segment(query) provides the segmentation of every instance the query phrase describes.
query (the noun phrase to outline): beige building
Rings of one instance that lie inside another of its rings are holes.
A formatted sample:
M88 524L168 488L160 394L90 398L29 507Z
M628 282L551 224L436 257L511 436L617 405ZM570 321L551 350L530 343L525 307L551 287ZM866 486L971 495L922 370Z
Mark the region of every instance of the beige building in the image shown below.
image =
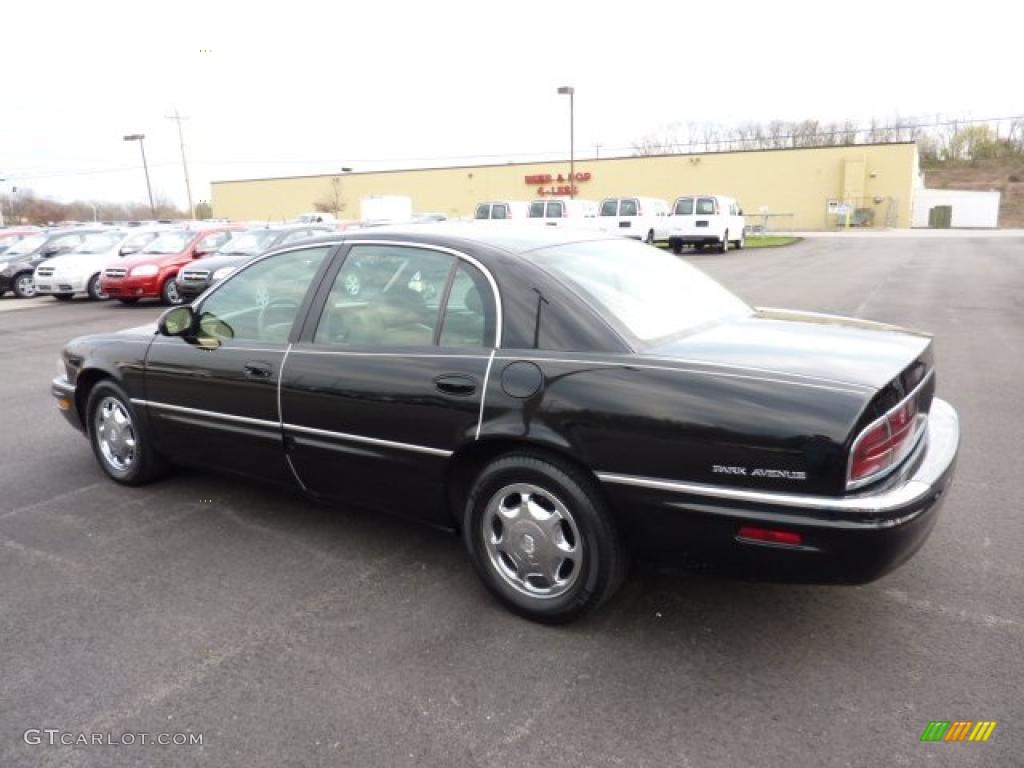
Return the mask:
M910 228L912 199L919 172L917 146L911 142L852 146L576 160L576 197L598 201L605 197L633 195L662 198L670 203L678 196L697 193L717 193L737 198L752 225L764 221L770 229L820 230L845 225ZM411 196L415 211L445 213L449 218L471 217L477 202L492 200L528 200L567 192L569 169L568 161L436 168L212 182L213 216L241 220L283 220L314 209L314 204L332 199L337 189L344 206L341 218L359 218L360 200L375 194Z

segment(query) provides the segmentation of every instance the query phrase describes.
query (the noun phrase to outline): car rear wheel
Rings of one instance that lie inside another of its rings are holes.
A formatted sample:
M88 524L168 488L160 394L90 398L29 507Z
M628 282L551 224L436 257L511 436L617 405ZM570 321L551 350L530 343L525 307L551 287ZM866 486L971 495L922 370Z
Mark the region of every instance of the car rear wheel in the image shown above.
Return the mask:
M653 244L655 239L653 230L649 230L645 238L645 242L648 244Z
M86 411L88 418L87 426L89 438L98 462L107 475L117 482L126 485L140 485L150 482L160 476L166 470L166 464L153 448L149 433L135 411L128 397L118 385L109 380L97 383L90 392Z
M184 300L177 287L174 277L172 276L165 281L161 289L161 301L164 305L173 306L182 304Z
M674 254L679 255L682 253L682 249L683 247L681 242L677 241L670 242L671 249Z
M139 299L135 297L122 297L117 300L124 305L133 305L137 303Z
M495 460L480 473L468 497L463 520L463 539L476 570L490 591L514 612L542 623L561 623L571 621L598 607L618 589L625 575L626 553L596 481L584 472L567 463L541 455L515 453Z
M745 232L742 232L740 238L736 242L736 249L741 250L745 247Z
M17 297L22 298L30 298L36 295L36 291L34 283L32 272L27 272L16 276L14 282L14 291Z
M95 274L89 281L87 285L87 292L90 299L95 300L105 300L109 298L107 294L103 292L100 286L100 274Z
M729 246L729 234L727 230L723 235L721 241L719 245L719 253L727 253Z

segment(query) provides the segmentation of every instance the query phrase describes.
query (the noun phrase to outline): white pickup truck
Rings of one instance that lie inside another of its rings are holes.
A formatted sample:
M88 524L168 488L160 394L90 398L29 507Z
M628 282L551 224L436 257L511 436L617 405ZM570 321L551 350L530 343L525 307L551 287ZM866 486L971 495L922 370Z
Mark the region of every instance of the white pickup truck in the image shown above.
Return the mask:
M733 198L719 195L696 195L681 197L676 200L669 217L669 246L674 253L679 254L684 246L691 245L700 250L707 246L716 246L721 253L726 252L731 242L738 250L745 244L745 225L742 209Z

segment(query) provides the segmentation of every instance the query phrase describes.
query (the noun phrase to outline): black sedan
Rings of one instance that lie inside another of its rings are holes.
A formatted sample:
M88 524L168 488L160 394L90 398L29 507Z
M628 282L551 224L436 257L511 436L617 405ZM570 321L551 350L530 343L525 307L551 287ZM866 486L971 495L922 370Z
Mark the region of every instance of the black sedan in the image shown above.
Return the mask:
M769 579L853 583L875 579L911 556L929 535L951 479L960 436L956 412L937 397L931 337L891 326L824 315L752 308L679 258L641 243L591 233L446 224L345 233L274 251L249 262L190 306L171 308L153 328L76 339L66 346L52 391L69 422L86 433L102 469L119 484L152 482L171 464L216 468L296 487L313 498L394 512L460 530L472 561L489 590L520 614L547 622L568 621L605 601L621 583L629 557L678 556L736 567ZM356 297L345 282L356 269L363 279Z
M249 230L231 239L215 252L198 261L184 265L176 278L176 284L179 294L190 301L254 257L272 248L286 245L323 235L333 230L328 225L295 225L267 226Z

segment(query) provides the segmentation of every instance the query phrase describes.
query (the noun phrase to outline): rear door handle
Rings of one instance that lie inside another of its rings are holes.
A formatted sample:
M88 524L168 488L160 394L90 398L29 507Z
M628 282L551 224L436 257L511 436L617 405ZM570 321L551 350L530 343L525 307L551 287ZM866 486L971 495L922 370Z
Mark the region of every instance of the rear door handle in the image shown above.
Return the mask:
M247 362L244 366L245 377L259 379L266 379L271 377L272 373L272 368L270 364L257 361Z
M476 380L469 376L458 374L445 374L437 377L434 381L437 389L446 394L461 396L468 396L475 392L477 388L477 384Z

